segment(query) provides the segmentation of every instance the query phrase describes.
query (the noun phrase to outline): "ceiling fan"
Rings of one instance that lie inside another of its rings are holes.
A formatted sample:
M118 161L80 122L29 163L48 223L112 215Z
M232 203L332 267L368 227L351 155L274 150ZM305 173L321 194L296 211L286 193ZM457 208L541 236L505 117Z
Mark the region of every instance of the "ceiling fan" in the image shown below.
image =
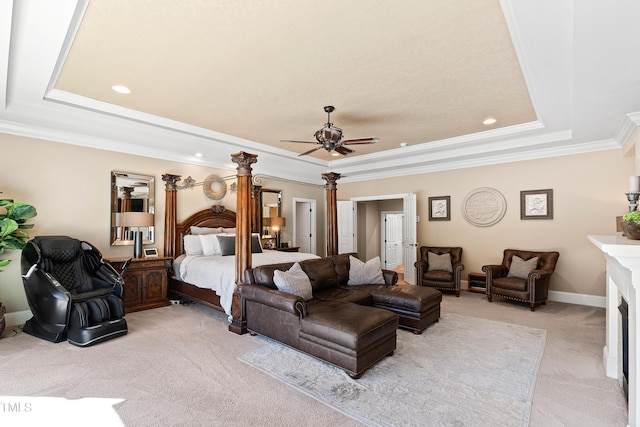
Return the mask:
M349 145L372 144L379 142L379 138L375 137L371 137L350 139L343 139L343 134L342 129L333 126L330 120L330 114L336 109L332 106L325 106L324 110L328 115L328 119L323 128L315 132L314 136L318 142L290 140L281 140L281 142L288 142L314 144L319 145L312 149L298 155L299 156L307 155L315 151L323 148L328 152L335 151L340 154L347 155L354 153L356 151L345 146Z

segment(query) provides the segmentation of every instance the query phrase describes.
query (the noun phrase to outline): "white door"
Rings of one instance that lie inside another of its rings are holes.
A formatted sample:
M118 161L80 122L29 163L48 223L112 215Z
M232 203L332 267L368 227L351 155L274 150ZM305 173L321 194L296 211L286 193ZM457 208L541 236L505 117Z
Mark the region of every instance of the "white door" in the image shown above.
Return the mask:
M382 266L384 269L393 270L398 266L403 264L403 213L386 212L382 212L381 219L383 226L381 228L383 233L382 238L382 248L381 255Z
M316 243L315 207L316 203L315 200L294 198L293 201L295 207L294 212L294 240L292 243L294 247L299 247L299 252L312 253L316 253Z
M338 252L339 254L354 252L354 235L355 237L354 228L354 203L351 201L337 201L338 231Z
M416 284L415 272L416 273L414 265L417 260L417 240L416 225L418 220L416 210L416 196L414 193L410 193L403 196L404 224L404 240L403 244L404 256L404 280L410 284Z

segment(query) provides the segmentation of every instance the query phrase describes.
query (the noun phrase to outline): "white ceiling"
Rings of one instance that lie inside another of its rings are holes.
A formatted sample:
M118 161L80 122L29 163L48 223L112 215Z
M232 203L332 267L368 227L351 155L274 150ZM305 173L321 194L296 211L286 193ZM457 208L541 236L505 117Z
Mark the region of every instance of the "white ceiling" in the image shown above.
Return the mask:
M168 0L139 1L121 0L15 0L0 0L0 132L9 133L231 170L230 154L243 150L259 156L253 172L320 184L320 173L331 170L344 174L341 181L352 181L608 149L621 146L640 120L640 39L637 26L640 16L640 1L502 0L406 0L399 2L364 0L281 0L276 2ZM355 155L336 158L319 149L313 156L297 157L310 145L279 142L284 139L313 141L313 133L326 122L325 104L337 107L330 120L349 138L379 136L377 145L357 146ZM132 89L131 95L119 95L110 89L119 83ZM498 119L495 125L482 125L487 116Z

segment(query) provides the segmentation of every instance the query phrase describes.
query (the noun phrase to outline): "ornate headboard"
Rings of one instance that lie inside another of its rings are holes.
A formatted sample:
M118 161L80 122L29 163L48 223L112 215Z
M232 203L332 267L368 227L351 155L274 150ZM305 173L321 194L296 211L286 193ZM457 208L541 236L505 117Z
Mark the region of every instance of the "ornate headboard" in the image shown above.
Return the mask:
M229 210L220 205L215 205L210 208L196 212L187 218L182 222L176 225L176 238L174 244L176 256L184 253L183 242L185 235L191 234L190 226L213 228L219 227L230 228L236 227L236 212Z

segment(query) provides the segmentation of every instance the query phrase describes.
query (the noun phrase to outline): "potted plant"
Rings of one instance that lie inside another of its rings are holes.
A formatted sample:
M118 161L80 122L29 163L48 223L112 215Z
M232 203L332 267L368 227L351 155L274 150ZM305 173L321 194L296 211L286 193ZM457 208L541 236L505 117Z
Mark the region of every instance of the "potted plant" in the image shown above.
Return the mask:
M640 211L627 212L623 217L622 227L624 234L628 239L635 240L640 240Z
M10 199L0 199L0 207L4 208L5 212L0 212L0 256L7 250L22 250L25 246L29 237L24 230L32 228L34 224L26 224L26 221L36 216L37 212L35 208L27 203L15 202ZM4 332L6 307L0 302L0 335ZM0 268L5 267L12 261L9 259L2 259L0 262Z

